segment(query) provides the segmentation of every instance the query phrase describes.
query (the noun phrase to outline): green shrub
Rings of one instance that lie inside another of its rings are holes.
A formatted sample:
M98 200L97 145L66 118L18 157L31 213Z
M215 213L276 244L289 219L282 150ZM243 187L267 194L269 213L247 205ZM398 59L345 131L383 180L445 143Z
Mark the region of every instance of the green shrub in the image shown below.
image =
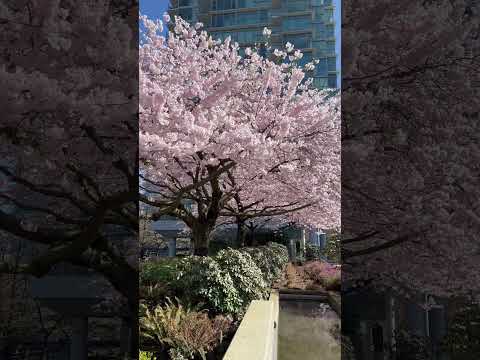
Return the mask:
M176 286L183 291L183 295L191 302L204 302L207 307L218 313L235 314L241 310L243 304L239 294L228 271L222 269L215 259L211 257L190 256L183 259L178 263L177 270L177 279Z
M144 351L140 351L139 354L139 360L155 360L155 357L153 353Z
M217 313L233 314L240 315L252 300L264 298L268 296L269 287L281 274L288 262L288 252L286 247L277 243L271 243L266 246L254 248L245 248L240 250L230 249L221 250L215 257L200 257L192 256L185 258L179 262L176 268L177 272L177 280L175 284L177 292L182 299L194 303L203 302L206 307Z
M267 254L271 259L273 266L275 270L274 273L274 278L278 278L283 271L285 267L289 260L288 250L286 246L275 242L272 242L267 245Z
M325 289L329 291L340 291L341 289L341 277L339 276L336 276L332 277L328 277L324 278L323 283Z
M262 272L248 253L230 248L230 249L221 250L216 256L215 259L223 270L229 273L230 277L231 277L244 306L247 306L253 300L266 298L268 295L268 288L263 276Z
M338 264L341 263L341 239L339 234L333 234L329 236L324 248L322 251L322 255L324 256L330 261L334 262Z
M346 335L341 335L341 359L346 360L355 360L355 349L352 342L349 337L345 336Z
M267 255L266 246L261 246L259 247L252 247L244 248L240 250L250 255L252 259L261 271L265 282L269 287L274 280L274 265L270 259Z
M306 246L306 260L316 260L321 259L321 254L322 256L323 252L320 246L315 245L307 243Z
M140 331L142 344L148 342L157 346L163 350L168 350L169 355L172 360L185 360L194 359L197 355L206 360L206 354L214 349L222 340L224 335L230 328L233 320L224 316L217 316L211 320L206 312L197 310L193 308L185 307L177 300L177 304L169 301L162 306L157 306L153 311L142 305L140 313Z
M307 275L313 280L323 285L326 290L340 291L341 287L341 268L337 265L332 265L322 261L313 261L308 263L304 266L304 270Z
M232 241L222 240L224 239L215 239L209 242L209 255L213 256L217 254L219 251L230 248L234 248L235 247Z
M140 263L140 272L139 281L141 285L153 285L159 283L168 284L174 282L176 278L177 266L179 259L177 258L164 258L156 260L150 260Z
M152 285L139 285L139 291L140 299L144 302L149 306L154 306L160 303L163 303L167 297L173 297L175 294L173 286L171 284L161 283L157 283Z
M449 323L447 334L443 339L442 347L451 355L454 360L458 359L467 360L479 359L478 354L480 354L480 305L477 303L467 302L458 305L454 315Z
M277 243L270 243L266 246L265 246L243 248L242 251L248 253L262 272L265 281L267 286L271 286L274 281L278 279L287 263L288 263L288 251L285 246Z
M433 358L432 350L432 346L430 338L423 336L414 334L414 333L404 330L400 330L395 333L395 347L398 359L407 360L429 360Z

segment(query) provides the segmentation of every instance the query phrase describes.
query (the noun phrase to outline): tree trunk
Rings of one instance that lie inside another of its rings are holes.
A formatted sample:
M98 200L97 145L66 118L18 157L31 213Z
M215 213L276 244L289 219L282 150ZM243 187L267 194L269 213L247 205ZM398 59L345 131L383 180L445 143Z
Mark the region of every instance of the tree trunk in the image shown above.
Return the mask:
M138 298L133 301L129 301L130 311L132 315L130 319L131 332L130 341L129 355L131 359L138 359L139 353L139 320L138 316L139 312L139 307Z
M254 235L256 227L251 225L247 228L249 228L249 231L247 235L246 233L246 246L256 246L255 239L255 235Z
M210 239L211 228L203 224L199 224L192 228L192 234L194 250L193 253L197 256L208 256L209 237Z
M121 356L128 356L128 359L138 359L139 353L139 290L138 286L139 282L139 274L137 270L133 268L126 262L118 262L116 263L112 263L110 267L98 269L110 282L117 291L127 299L128 307L128 312L125 316L130 332L130 342L127 353Z
M237 243L239 247L244 247L246 244L246 236L245 221L242 219L238 217L237 217L236 221L237 227L237 236L236 243Z
M255 228L253 228L250 230L249 237L249 241L251 245L249 246L257 246L258 244L256 240L255 233Z

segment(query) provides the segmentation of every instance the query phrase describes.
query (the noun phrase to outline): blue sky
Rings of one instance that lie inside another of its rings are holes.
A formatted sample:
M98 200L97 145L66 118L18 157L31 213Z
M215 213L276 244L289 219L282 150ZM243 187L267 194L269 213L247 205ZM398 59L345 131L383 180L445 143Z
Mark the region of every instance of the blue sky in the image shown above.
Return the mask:
M168 8L169 0L140 0L140 12L150 18L160 18L167 9ZM337 64L337 70L339 71L338 82L338 87L342 86L341 85L341 76L340 72L341 68L341 0L333 0L335 7L335 23L336 27L335 30L336 42Z

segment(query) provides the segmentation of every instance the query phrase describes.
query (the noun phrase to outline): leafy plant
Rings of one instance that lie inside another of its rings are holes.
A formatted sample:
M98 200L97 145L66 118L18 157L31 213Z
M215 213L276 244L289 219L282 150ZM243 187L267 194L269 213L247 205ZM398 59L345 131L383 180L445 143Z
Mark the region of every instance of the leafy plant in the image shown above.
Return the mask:
M262 272L248 253L233 249L230 248L219 252L215 258L221 268L229 274L244 306L247 306L252 300L265 298L268 294L268 288L263 276Z
M470 360L477 359L480 352L480 307L478 303L467 303L460 306L449 325L447 335L442 342L442 346L447 352L451 354L452 359Z
M313 280L323 285L326 290L332 290L339 291L341 287L341 272L339 267L335 265L331 265L325 262L319 261L313 261L304 266L304 270Z
M355 350L353 346L352 342L349 337L345 336L346 335L341 335L341 359L346 360L355 360Z
M166 304L157 306L155 309L151 310L142 304L140 320L140 332L143 342L148 342L153 343L163 349L168 349L169 354L171 359L184 360L194 359L195 356L199 356L204 360L206 360L206 354L214 349L222 340L224 335L229 329L232 322L231 318L223 316L217 316L213 319L210 319L205 311L198 311L197 309L183 306L178 300L174 303L168 299Z
M168 284L162 283L156 283L152 285L140 285L139 289L140 293L140 299L148 305L150 306L154 306L160 303L164 302L165 299L173 295L173 290Z
M273 282L279 278L285 267L288 262L288 249L283 245L271 242L266 246L242 248L242 251L248 253L259 268L262 271L263 277L267 285L270 286Z
M322 248L319 246L307 243L306 246L306 260L318 260L320 259L323 252Z
M177 269L177 265L179 261L178 258L163 258L165 259L152 260L148 260L140 263L140 278L139 280L141 285L150 285L158 283L162 283L167 284L175 281Z
M243 303L239 294L228 271L222 269L215 259L211 257L206 257L190 256L183 259L178 265L177 281L176 284L178 288L182 290L185 298L193 302L204 302L209 308L218 313L231 314L235 314L241 311Z
M213 256L217 254L220 251L224 249L230 248L234 248L235 246L234 242L225 239L217 238L218 239L211 240L209 243L209 254Z
M329 277L325 277L323 280L323 285L326 290L333 291L340 291L341 289L341 279L340 275L334 275L336 276Z
M240 249L244 252L250 255L252 259L260 270L261 270L264 280L267 285L271 285L274 279L274 267L272 261L269 259L265 250L265 245L260 247L251 247Z
M414 334L405 330L400 330L395 334L396 344L396 351L397 359L406 360L428 360L432 358L431 344L427 337Z
M322 255L328 260L336 263L340 263L341 261L341 241L340 234L335 233L335 234L330 234L324 248L322 250Z
M139 351L139 360L155 360L155 358L154 353L150 352L143 351Z

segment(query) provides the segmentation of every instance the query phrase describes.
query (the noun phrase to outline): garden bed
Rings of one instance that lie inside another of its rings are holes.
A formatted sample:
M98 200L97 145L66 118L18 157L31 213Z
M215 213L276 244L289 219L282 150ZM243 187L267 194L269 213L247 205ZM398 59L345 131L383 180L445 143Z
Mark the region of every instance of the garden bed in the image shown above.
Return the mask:
M339 292L341 283L341 275L339 266L326 263L320 260L316 260L312 261L309 261L301 265L288 264L282 277L275 283L274 287L283 291L289 289L293 290L330 291Z
M141 310L140 315L142 360L152 359L191 360L203 359L214 360L222 358L242 319L249 304L255 300L267 299L273 282L280 277L288 261L288 253L285 246L274 243L265 246L250 248L221 250L216 256L204 257L191 256L180 259L169 259L146 262L141 265L140 285L141 291Z

